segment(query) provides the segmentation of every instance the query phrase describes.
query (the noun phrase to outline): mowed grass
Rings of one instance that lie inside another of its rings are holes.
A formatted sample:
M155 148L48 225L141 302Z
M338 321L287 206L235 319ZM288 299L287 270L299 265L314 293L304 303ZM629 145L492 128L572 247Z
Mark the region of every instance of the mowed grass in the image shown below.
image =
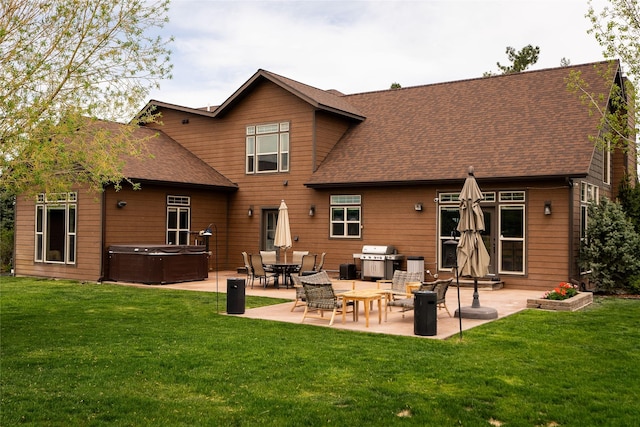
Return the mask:
M575 314L530 310L466 331L462 341L456 337L446 341L345 331L309 325L271 322L224 315L226 300L224 294L2 277L0 284L1 425L74 426L97 425L134 426L387 426L391 425L468 426L632 426L640 424L640 300L598 299L588 308ZM268 298L246 297L247 307L279 302Z

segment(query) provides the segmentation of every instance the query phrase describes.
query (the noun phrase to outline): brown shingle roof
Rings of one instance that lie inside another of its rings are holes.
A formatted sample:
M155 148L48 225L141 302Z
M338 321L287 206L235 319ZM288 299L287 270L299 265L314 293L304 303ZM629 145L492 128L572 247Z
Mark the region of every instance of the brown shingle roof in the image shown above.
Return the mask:
M232 182L192 153L162 132L154 129L140 128L135 132L141 139L156 134L158 135L147 140L147 148L152 157L145 155L128 159L124 171L126 177L148 181L167 183L178 183L190 185L213 187L221 189L233 190L237 189L237 185Z
M146 141L146 150L139 157L126 157L123 172L126 177L138 181L165 183L176 183L191 186L202 186L227 190L236 190L237 186L225 177L161 131L155 129L140 127L135 130L132 136L141 141ZM124 125L114 122L96 121L91 124L99 129L104 129L115 135L125 129Z
M574 176L587 175L594 147L588 136L596 134L598 118L589 114L576 95L567 91L565 81L571 70L580 71L584 79L590 83L590 91L609 94L610 83L597 76L595 67L605 67L608 63L591 64L400 89L349 95L343 97L366 117L365 121L354 126L346 136L337 144L306 184L312 187L350 185L355 183L375 185L414 182L431 182L463 179L470 164L475 167L477 177L495 179Z

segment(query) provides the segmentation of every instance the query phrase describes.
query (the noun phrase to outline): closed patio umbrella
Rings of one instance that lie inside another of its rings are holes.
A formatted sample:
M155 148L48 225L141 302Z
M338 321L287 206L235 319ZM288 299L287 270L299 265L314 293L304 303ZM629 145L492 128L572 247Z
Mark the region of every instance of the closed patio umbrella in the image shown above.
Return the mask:
M458 275L472 277L474 281L474 292L472 306L460 308L456 314L461 317L486 319L497 318L497 312L493 309L480 307L477 285L478 278L486 276L488 272L490 257L482 239L481 232L485 230L484 218L480 203L484 199L474 176L474 168L471 166L459 197L460 203L459 209L460 217L457 229L460 233L460 238L457 248L457 257Z
M286 203L282 199L279 209L278 217L275 231L274 246L278 247L285 251L285 264L287 261L287 257L286 250L292 246L292 241L290 229L288 210Z

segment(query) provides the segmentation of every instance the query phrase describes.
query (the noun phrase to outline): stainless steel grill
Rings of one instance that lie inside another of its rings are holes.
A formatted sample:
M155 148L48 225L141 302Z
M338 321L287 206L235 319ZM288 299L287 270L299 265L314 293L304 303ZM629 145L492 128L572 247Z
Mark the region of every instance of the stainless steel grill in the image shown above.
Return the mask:
M366 278L383 279L391 279L393 276L393 270L398 269L401 261L405 258L404 255L398 254L394 246L390 245L364 245L361 253L353 254L353 257L361 260L361 275L362 279Z

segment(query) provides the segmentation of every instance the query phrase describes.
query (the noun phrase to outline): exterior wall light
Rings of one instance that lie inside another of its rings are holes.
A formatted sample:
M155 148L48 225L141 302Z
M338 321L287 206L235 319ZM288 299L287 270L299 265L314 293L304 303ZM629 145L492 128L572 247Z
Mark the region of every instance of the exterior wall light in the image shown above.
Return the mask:
M309 212L309 216L314 216L315 214L315 205L310 205Z
M117 202L117 207L120 208L124 208L127 204L127 202L123 200L121 200Z
M419 202L417 203L415 203L414 208L415 211L422 211L423 209L423 203Z
M544 215L551 215L552 213L552 202L550 201L545 201L544 206Z
M253 205L252 205L248 208L247 215L248 217L252 217L253 215Z

